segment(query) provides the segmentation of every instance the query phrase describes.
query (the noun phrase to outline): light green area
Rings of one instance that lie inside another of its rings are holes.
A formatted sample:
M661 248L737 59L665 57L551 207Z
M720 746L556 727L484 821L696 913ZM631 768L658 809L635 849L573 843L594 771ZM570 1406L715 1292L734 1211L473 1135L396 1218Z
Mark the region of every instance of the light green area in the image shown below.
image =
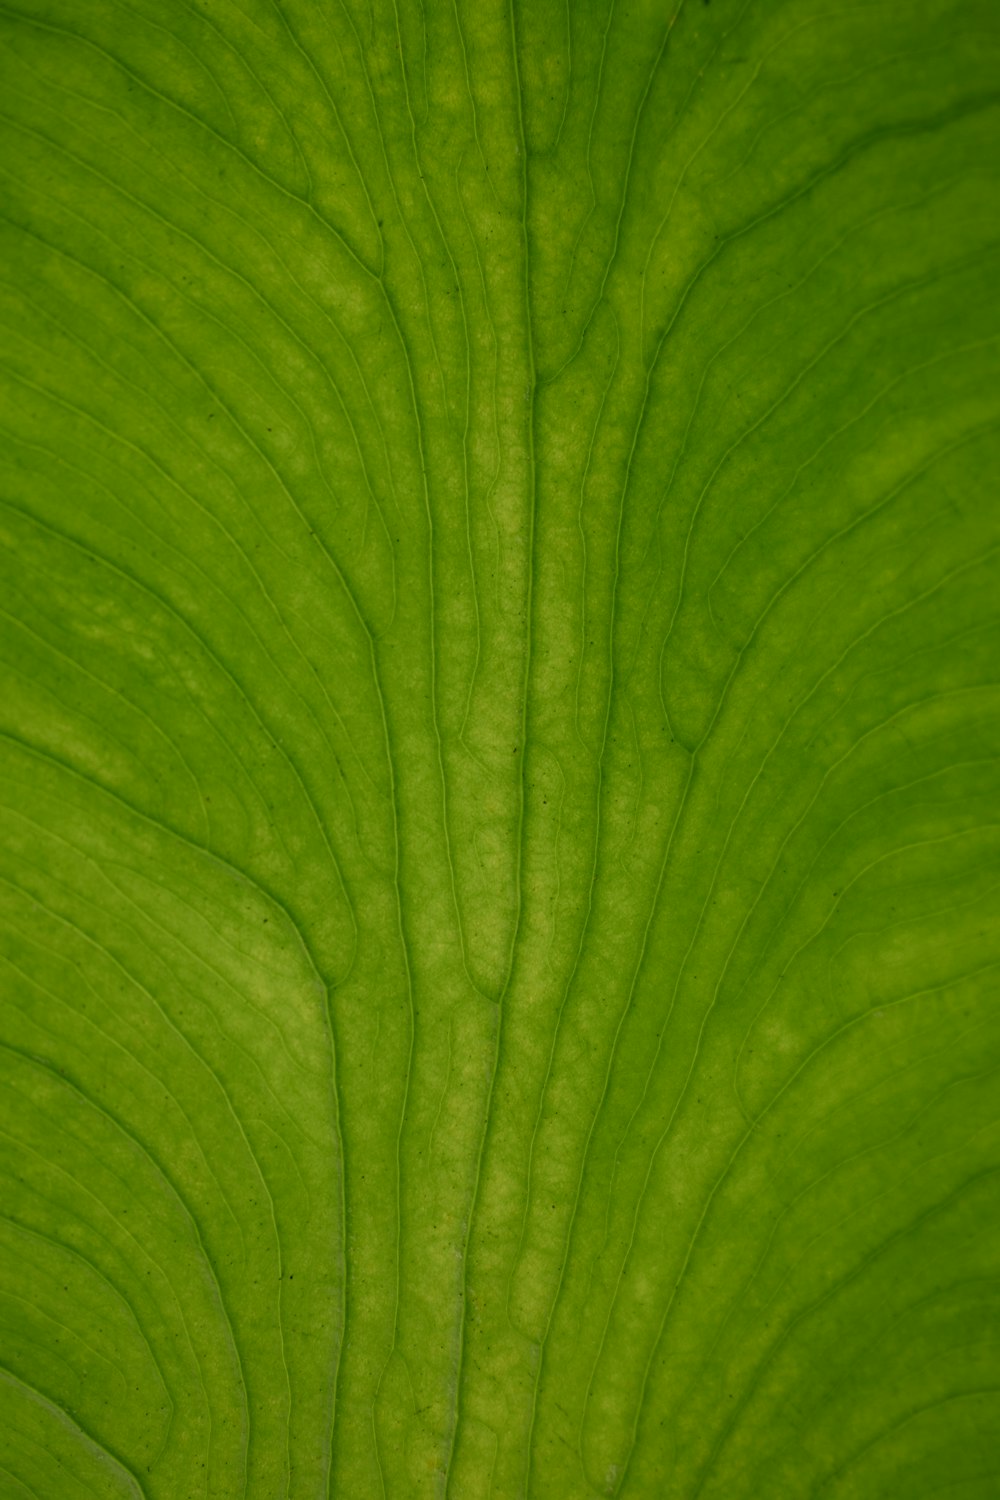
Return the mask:
M0 659L0 1497L4 1500L441 1500L916 1500L1000 1495L1000 503L1000 13L995 0L668 0L38 0L5 0L0 15Z

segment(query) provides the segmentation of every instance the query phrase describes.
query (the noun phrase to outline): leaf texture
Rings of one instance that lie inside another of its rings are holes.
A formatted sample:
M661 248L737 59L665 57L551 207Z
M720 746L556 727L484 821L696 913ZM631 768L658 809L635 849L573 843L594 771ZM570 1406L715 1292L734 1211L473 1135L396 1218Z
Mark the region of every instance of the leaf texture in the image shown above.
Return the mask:
M0 988L0 1495L11 1500L412 1500L799 1500L985 1500L1000 1493L999 647L1000 14L992 0L817 6L805 0L392 0L6 0L2 10L0 376Z

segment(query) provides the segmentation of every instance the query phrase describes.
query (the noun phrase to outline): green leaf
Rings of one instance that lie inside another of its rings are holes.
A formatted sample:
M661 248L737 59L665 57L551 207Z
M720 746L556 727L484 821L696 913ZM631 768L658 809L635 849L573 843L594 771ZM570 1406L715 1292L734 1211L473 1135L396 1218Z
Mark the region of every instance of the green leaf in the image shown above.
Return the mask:
M2 9L0 591L0 1037L0 1493L5 1499L454 1500L858 1500L996 1496L1000 1447L999 718L1000 14L992 0L817 6L803 0L519 1L13 0Z

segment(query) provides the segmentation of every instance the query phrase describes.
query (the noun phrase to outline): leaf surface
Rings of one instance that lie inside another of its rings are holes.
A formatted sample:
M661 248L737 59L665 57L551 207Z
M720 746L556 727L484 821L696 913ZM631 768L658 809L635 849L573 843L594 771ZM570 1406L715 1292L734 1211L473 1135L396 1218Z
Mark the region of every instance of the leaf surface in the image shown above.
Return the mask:
M997 1495L1000 878L998 468L1000 17L990 0L815 6L799 0L361 3L357 0L14 0L2 9L0 376L0 931L1 935L0 1495L16 1500L621 1498L625 1500L874 1500Z

